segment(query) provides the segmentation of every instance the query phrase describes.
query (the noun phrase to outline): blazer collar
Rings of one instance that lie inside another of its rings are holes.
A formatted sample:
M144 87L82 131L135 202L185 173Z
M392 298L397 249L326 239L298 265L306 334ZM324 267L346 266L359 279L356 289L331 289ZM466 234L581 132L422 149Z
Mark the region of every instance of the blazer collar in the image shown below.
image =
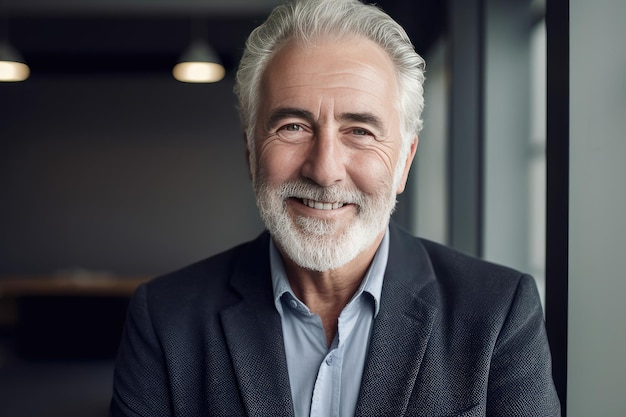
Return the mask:
M390 252L384 280L380 311L374 323L368 358L365 366L356 415L391 415L400 416L404 414L419 371L437 312L434 272L426 251L419 240L402 231L393 222L390 226Z
M277 416L293 415L293 411L280 317L274 306L269 263L269 235L267 231L255 240L241 247L233 273L231 283L233 287L242 297L242 301L231 306L221 312L221 318L227 343L229 347L243 402L248 415Z
M382 293L380 310L375 320L356 411L356 415L403 415L416 380L434 321L437 314L434 272L426 251L418 239L411 236L392 223L390 227L390 246ZM269 262L269 235L266 231L257 239L241 247L231 280L232 287L241 295L242 301L231 306L221 312L221 318L247 414L281 416L293 415L293 411L280 317L274 305Z

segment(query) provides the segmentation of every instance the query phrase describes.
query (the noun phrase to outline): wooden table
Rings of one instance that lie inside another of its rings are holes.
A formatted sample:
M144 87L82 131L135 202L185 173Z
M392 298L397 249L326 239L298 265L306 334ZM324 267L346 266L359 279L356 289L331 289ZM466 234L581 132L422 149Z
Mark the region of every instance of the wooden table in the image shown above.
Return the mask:
M65 295L88 296L131 296L139 285L152 277L140 276L125 277L102 274L57 274L48 276L10 276L0 277L0 298L14 298L23 296L44 295Z
M116 352L129 301L137 286L151 278L143 276L122 277L109 274L80 272L45 276L8 276L0 277L0 325L12 330L15 337L15 343L18 353L26 357L39 358L113 358Z

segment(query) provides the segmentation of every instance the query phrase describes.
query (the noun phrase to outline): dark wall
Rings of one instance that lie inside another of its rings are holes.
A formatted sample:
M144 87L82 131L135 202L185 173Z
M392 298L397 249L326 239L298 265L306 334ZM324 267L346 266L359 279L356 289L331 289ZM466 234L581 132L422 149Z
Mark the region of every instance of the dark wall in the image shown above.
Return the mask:
M210 255L256 235L262 228L255 206L244 156L244 147L230 77L217 84L197 85L179 83L169 76L144 74L140 76L62 76L33 77L25 82L0 85L0 275L14 274L51 273L63 268L81 268L110 271L121 274L159 274Z

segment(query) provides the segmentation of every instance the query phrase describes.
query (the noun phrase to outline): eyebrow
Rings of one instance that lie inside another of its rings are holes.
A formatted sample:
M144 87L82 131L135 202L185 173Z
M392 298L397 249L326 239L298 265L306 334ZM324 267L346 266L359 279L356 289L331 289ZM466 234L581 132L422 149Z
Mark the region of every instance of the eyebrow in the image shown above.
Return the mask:
M269 116L266 125L267 130L269 130L276 125L283 119L292 117L297 118L304 119L310 122L314 122L314 117L312 113L308 111L302 109L296 108L288 108L282 107L274 110Z
M269 130L276 125L283 119L292 117L306 120L311 123L314 123L314 115L310 112L304 109L288 107L281 107L274 110L269 116L266 125L267 130ZM348 121L366 124L371 126L377 129L384 134L387 133L384 124L380 118L373 113L365 112L356 113L352 112L347 112L340 114L339 119L341 121Z
M342 121L349 121L366 124L371 126L375 128L384 134L386 133L386 130L384 124L381 119L377 116L373 114L368 112L362 113L342 113L339 118Z

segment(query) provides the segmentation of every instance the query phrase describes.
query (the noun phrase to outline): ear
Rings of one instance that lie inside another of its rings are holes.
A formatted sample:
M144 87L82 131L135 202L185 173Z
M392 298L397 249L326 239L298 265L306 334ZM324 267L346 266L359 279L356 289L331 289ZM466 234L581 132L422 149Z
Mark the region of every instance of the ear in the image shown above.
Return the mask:
M401 194L405 189L406 184L408 177L409 172L417 149L418 143L418 137L419 136L415 135L412 142L408 153L405 161L404 162L405 164L403 173L400 182L399 180L397 191L396 189L397 194Z

